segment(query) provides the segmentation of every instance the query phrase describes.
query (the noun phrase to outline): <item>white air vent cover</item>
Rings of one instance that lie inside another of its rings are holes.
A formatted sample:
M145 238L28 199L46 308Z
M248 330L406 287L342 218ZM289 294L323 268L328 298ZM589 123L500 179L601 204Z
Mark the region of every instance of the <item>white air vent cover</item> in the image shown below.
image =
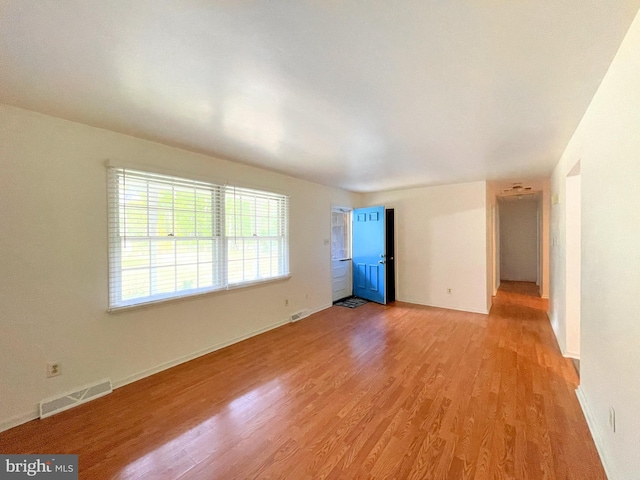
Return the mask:
M75 391L58 397L47 400L43 400L40 404L40 418L44 418L74 407L81 404L108 394L112 392L111 380L107 379L90 385L86 386Z
M520 182L516 183L513 183L510 188L506 188L502 189L502 194L518 194L533 193L533 187L531 186L525 186Z
M302 310L291 315L290 320L292 322L294 322L306 317L309 315L309 311L307 310Z

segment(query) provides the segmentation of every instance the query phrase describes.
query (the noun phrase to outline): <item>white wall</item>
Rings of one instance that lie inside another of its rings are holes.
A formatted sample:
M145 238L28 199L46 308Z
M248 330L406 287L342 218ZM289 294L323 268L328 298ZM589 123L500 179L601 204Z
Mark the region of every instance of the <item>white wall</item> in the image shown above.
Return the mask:
M579 159L575 157L575 153L571 153L568 148L555 168L551 180L552 203L551 207L549 236L550 240L550 290L548 315L562 354L566 354L566 253L565 247L566 241L566 176L568 172Z
M566 250L565 254L566 294L565 298L566 310L565 318L566 324L566 347L565 356L580 359L580 313L581 291L581 195L580 191L581 181L580 175L569 175L566 179L566 188L565 197L566 201L565 230L565 236Z
M487 230L486 251L486 277L487 310L490 311L492 304L492 297L497 294L497 290L499 286L499 263L498 259L499 251L499 224L498 220L499 216L498 204L495 185L487 181L486 190L486 226Z
M581 161L582 225L581 300L581 376L580 395L596 441L611 479L620 480L637 480L640 469L638 450L640 443L640 417L638 413L640 402L640 325L638 303L640 288L640 170L640 14L635 20L581 122L553 174L553 192L560 201L552 207L552 237L557 238L558 245L552 247L551 319L560 343L564 344L564 270L565 254L563 247L566 225L564 208L566 175L577 161ZM615 433L608 427L609 407L615 407L617 428Z
M487 224L486 212L487 198L485 181L463 184L390 191L364 195L364 205L384 205L388 208L395 208L396 239L396 300L447 308L484 313L488 313L487 284ZM447 293L448 288L452 288L452 294Z
M209 157L11 107L0 105L0 215L2 227L0 238L0 365L0 430L35 417L39 401L108 376L118 386L204 352L287 321L290 314L301 309L318 310L331 304L330 254L329 249L331 204L357 205L357 195L262 170ZM290 251L291 279L252 288L219 293L115 314L106 313L108 297L107 220L106 170L103 164L106 159L153 166L181 174L281 192L291 196ZM62 362L63 375L46 380L45 365L51 361Z
M537 199L517 200L508 199L500 201L500 263L501 280L533 282L538 282L538 266L539 262L538 247L538 203Z
M540 256L541 278L542 284L540 290L540 294L542 298L549 298L550 286L550 208L551 204L550 191L550 183L548 179L543 182L542 199L541 204L542 216L541 247Z

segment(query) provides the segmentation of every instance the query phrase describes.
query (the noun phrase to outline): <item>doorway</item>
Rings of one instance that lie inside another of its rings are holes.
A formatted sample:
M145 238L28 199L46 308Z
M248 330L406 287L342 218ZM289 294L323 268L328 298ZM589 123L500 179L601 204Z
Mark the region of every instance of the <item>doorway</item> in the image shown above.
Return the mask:
M332 300L334 302L352 295L352 273L351 250L351 208L333 207L331 214L331 246Z
M527 282L540 286L540 270L539 266L540 252L539 232L540 226L539 201L537 194L502 197L499 200L499 228L500 250L500 281Z
M355 296L381 304L385 304L395 301L395 209L386 209L383 205L356 209L353 211L352 222L353 291Z

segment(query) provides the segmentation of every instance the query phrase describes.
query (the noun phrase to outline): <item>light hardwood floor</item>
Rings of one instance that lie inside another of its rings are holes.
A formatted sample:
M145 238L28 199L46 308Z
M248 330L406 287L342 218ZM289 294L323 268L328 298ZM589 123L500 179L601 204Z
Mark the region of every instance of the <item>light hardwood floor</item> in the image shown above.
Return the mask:
M399 303L387 307L371 303L352 310L336 306L294 324L287 325L116 390L113 394L45 420L37 420L0 434L1 453L79 453L80 478L221 479L362 479L560 479L593 480L606 478L574 392L578 380L572 364L561 356L544 312L545 302L517 285L504 285L489 316Z

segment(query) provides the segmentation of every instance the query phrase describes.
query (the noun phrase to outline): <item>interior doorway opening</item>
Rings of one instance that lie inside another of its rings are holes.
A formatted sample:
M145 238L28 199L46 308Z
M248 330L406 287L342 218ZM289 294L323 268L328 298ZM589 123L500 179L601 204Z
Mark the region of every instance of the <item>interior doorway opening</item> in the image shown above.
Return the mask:
M332 288L332 301L335 302L352 295L352 276L351 245L352 247L351 219L352 209L345 207L332 207L331 218L331 256Z
M499 198L499 266L500 282L526 282L536 285L539 294L541 285L540 251L541 245L540 239L541 223L541 203L539 194L505 196Z

